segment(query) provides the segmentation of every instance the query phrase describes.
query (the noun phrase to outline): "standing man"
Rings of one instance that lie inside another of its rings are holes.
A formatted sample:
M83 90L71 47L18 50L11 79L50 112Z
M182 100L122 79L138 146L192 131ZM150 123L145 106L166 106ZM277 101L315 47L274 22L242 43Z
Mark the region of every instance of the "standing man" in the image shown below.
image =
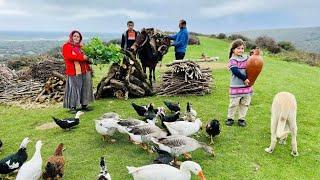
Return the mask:
M130 48L134 43L138 34L138 32L133 29L134 27L134 22L132 21L128 21L127 24L128 30L123 33L122 36L121 44L121 48L126 49L130 49Z
M181 20L179 21L179 25L180 31L176 34L168 37L172 40L174 40L174 43L172 44L175 48L175 56L176 60L181 60L184 58L186 50L188 43L189 37L188 32L186 26L186 22L185 20Z

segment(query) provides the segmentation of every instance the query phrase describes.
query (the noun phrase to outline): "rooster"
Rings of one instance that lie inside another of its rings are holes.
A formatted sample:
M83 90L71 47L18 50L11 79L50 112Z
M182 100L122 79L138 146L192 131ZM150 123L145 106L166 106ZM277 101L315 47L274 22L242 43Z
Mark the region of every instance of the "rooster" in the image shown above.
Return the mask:
M64 173L64 169L65 161L63 154L62 155L63 149L63 143L60 143L56 149L53 156L49 157L49 158L45 167L45 173L44 171L42 176L44 180L55 180L62 179Z
M177 103L173 103L168 101L164 101L164 103L168 108L171 112L175 112L180 111L180 103L179 102Z

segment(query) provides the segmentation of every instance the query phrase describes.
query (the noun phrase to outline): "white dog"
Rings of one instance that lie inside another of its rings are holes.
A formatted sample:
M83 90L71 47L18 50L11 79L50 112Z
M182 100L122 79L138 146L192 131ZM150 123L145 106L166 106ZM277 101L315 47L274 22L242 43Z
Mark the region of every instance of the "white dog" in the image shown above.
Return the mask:
M296 117L297 109L297 105L295 97L293 94L286 92L280 92L274 97L271 112L272 110L271 117L271 142L270 147L266 148L265 151L269 153L272 153L275 147L277 140L277 138L280 138L280 144L284 144L288 134L291 133L292 137L292 143L291 141L292 148L292 152L290 153L294 156L298 156L297 145L297 139L296 141L297 131Z

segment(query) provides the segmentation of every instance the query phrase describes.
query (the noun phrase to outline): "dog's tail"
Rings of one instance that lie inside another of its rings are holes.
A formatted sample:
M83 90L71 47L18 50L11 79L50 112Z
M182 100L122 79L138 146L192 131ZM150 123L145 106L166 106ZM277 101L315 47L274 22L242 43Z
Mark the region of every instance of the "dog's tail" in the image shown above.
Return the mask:
M281 139L285 138L287 134L291 133L291 131L290 130L286 130L286 128L287 120L288 122L291 115L293 113L291 112L290 111L285 113L281 112L280 111L279 118L277 126L277 132L276 130L277 137Z

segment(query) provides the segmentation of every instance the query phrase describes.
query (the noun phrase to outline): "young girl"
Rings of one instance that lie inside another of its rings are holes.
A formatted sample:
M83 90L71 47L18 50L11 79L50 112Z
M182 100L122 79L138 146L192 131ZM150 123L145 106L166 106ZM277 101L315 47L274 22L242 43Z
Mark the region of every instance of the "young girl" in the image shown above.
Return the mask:
M249 106L251 101L251 98L253 90L251 86L249 86L250 81L247 78L246 73L246 69L247 61L248 57L243 55L243 53L245 48L245 44L240 38L232 42L230 51L229 56L229 61L228 66L232 74L230 84L230 91L229 89L230 97L230 103L228 109L228 118L225 123L229 126L232 126L234 123L234 117L237 109L239 109L239 116L238 125L242 127L246 125L245 117Z

